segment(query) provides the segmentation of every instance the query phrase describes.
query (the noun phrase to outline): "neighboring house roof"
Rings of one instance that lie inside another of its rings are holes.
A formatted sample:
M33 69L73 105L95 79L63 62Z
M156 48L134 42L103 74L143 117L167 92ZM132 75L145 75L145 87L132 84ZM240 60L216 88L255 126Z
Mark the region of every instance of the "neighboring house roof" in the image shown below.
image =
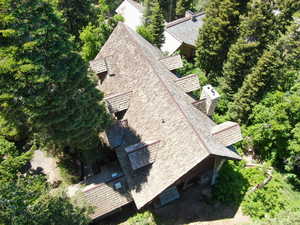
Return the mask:
M127 1L133 6L141 12L143 12L143 6L137 2L133 0L124 0Z
M124 23L133 29L135 29L139 26L142 25L143 17L143 7L138 2L131 0L124 0L120 5L115 11L119 14L123 16L124 20Z
M174 53L183 44L186 44L190 46L195 46L198 37L199 29L203 24L203 20L206 14L202 12L194 14L192 12L188 12L186 16L184 17L168 23L166 25L164 34L165 38L165 42L162 47L161 49L166 52L170 54Z
M166 31L172 35L175 38L180 41L189 45L194 46L196 45L197 37L198 37L199 29L203 24L203 20L205 16L205 13L201 12L202 13L199 13L182 18L179 19L171 22L166 25Z
M196 101L185 93L183 89L174 82L178 79L160 60L163 56L160 50L149 43L138 34L122 23L119 23L97 56L96 60L110 56L114 66L114 75L105 78L98 87L108 96L124 92L131 91L130 104L124 117L128 125L124 130L122 135L123 139L118 141L119 146L116 151L120 163L126 177L131 195L138 209L150 202L184 175L210 155L219 156L231 159L240 159L239 155L227 148L213 137L211 130L216 124L206 115L192 105ZM127 150L130 145L133 150L139 142L141 147L138 151L144 151L134 156L130 156ZM140 158L146 166L131 163ZM148 146L150 140L155 146Z
M69 186L67 194L71 197L76 195L77 197L76 201L82 202L82 201L93 207L94 212L92 213L91 218L94 219L106 215L119 208L132 202L132 198L128 192L127 185L124 175L121 169L117 164L111 164L106 166L101 167L101 173L95 176L90 177L85 181L79 184Z

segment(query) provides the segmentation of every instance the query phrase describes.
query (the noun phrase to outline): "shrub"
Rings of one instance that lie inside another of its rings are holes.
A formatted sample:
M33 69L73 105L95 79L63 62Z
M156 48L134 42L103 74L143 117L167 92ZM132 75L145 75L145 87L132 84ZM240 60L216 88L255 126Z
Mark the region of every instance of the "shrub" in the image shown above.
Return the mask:
M242 204L242 208L243 212L250 216L254 218L273 217L282 210L287 207L287 201L283 197L282 189L282 185L278 179L274 178L266 185L262 188L248 194L246 196Z
M254 185L261 182L264 178L262 170L258 168L246 168L244 161L238 162L227 161L221 169L217 183L214 187L214 195L215 199L219 200L219 201L227 203L240 204L249 188Z
M134 216L130 218L127 222L128 225L156 225L156 223L154 217L151 212L147 211L146 211L142 213L138 213Z

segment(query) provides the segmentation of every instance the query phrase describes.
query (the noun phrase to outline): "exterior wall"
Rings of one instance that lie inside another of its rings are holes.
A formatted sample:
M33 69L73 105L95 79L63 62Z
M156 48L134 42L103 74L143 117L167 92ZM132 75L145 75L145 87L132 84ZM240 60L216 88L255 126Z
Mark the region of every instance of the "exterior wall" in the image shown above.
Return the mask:
M163 52L167 52L169 56L170 55L172 54L181 46L182 42L177 40L177 39L172 36L169 32L165 31L164 30L165 42L162 46L161 49Z
M124 23L132 29L135 30L138 26L142 25L143 17L143 13L141 12L127 1L125 0L116 10L117 13L122 15L124 18Z
M188 182L195 178L200 176L202 180L208 179L207 182L209 183L211 179L211 176L213 172L214 164L214 157L210 156L203 161L191 170L177 181L174 185L179 185L184 183L185 181L186 183Z

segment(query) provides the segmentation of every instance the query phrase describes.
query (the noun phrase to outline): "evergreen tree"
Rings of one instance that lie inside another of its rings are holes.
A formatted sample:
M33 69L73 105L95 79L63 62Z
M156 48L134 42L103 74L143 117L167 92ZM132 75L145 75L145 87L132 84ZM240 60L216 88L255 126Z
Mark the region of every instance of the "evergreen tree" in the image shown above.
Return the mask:
M30 224L35 225L46 225L50 224L55 225L65 224L72 225L87 225L89 221L88 217L89 209L73 206L69 198L62 194L53 195L48 194L50 190L46 182L45 176L35 174L30 171L26 171L25 169L31 158L31 152L23 153L17 150L16 146L12 143L0 137L0 220L0 224L13 225L26 225Z
M119 21L123 21L123 16L117 15L110 17L109 7L104 0L99 0L98 18L95 24L89 23L83 30L80 34L80 39L82 43L81 54L85 61L89 61L95 58L98 53L109 37L113 30L117 25Z
M165 40L164 34L164 19L158 0L155 0L152 2L151 9L150 23L148 27L149 28L149 32L151 33L153 37L153 41L152 44L153 44L159 48L161 47Z
M235 100L230 110L233 118L245 121L252 108L268 91L281 89L291 83L291 78L295 80L295 77L289 77L295 72L300 69L300 62L299 58L300 50L300 32L298 26L293 26L291 30L287 34L283 36L272 46L266 50L251 73L246 78L241 88L235 97Z
M176 16L177 18L184 17L186 11L191 9L192 1L190 0L177 0L176 5Z
M41 144L60 150L66 147L83 150L91 149L98 147L98 132L105 128L109 120L104 106L98 103L102 100L102 95L95 87L95 82L92 81L87 73L87 68L79 55L74 52L74 47L69 40L69 36L62 28L62 24L50 5L40 0L25 1L5 0L0 2L2 11L0 18L0 29L2 33L0 40L2 44L0 51L0 59L2 66L0 73L0 99L1 113L7 120L15 122L19 116L25 115L26 122Z
M64 20L65 18L65 22L64 24L67 32L73 35L74 35L78 40L80 31L86 26L93 20L94 12L93 13L94 10L92 4L93 0L54 0L58 3L56 3L58 10L62 13Z
M149 19L151 18L149 18L151 14L150 0L144 0L143 8L144 6L143 19L144 19L143 23L145 26L149 25Z
M255 66L259 58L268 45L274 43L281 33L286 31L286 26L292 19L291 15L295 9L291 8L282 12L279 14L275 13L279 10L278 6L274 0L263 1L261 0L252 0L249 4L248 14L241 19L240 31L240 35L236 43L232 45L229 51L227 60L224 66L224 75L226 84L225 91L230 97L241 87L245 77L251 70L253 66ZM286 18L283 21L282 17Z
M244 13L245 14L247 1L245 0L211 0L208 5L206 9L206 17L204 20L204 24L199 31L198 39L196 45L196 63L206 74L210 78L215 78L222 75L223 64L227 57L227 54L231 44L235 42L238 36L238 32L239 16Z

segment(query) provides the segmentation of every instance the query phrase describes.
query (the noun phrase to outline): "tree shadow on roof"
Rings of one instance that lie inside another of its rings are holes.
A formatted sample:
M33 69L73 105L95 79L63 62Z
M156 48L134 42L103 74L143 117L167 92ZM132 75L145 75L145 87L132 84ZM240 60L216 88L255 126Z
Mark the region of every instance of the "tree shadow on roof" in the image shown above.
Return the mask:
M124 173L128 183L128 192L134 191L139 193L142 189L142 184L146 183L148 180L147 178L150 172L153 163L155 163L157 151L159 146L159 141L157 140L148 142L144 142L139 134L137 134L136 130L129 126L126 121L122 124L119 120L115 125L122 126L122 129L119 129L119 132L122 132L122 135L117 135L122 138L119 146L115 148L118 160Z

